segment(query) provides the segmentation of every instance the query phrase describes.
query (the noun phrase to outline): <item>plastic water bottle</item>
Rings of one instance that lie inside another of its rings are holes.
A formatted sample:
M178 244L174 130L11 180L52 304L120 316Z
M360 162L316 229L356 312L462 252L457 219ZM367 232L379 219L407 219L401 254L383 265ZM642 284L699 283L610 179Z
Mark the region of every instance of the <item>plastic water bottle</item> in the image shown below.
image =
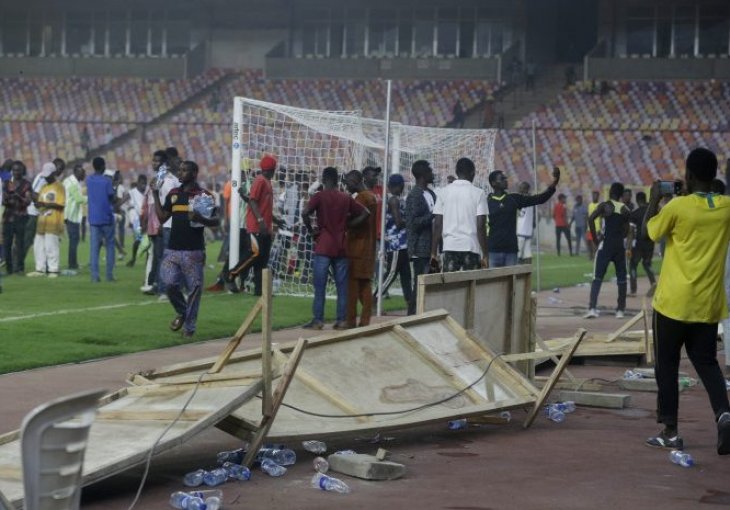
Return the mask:
M351 449L349 450L343 450L337 451L336 450L335 455L354 455L358 453Z
M158 187L161 186L167 173L168 173L168 169L167 165L163 164L159 167L159 168L156 174L156 182Z
M185 510L219 510L221 507L221 499L215 496L208 497L205 500L195 495L179 491L172 494L170 498L170 504L173 508Z
M564 402L558 402L554 404L553 404L557 409L561 411L565 414L573 413L576 409L575 403L572 401L566 401Z
M499 415L499 417L510 423L512 417L510 411L502 411Z
M326 444L324 442L313 440L309 440L307 441L303 441L302 445L305 450L312 453L318 454L322 454L326 452L327 448Z
M296 454L293 450L284 448L282 449L276 447L270 448L265 447L260 449L258 455L261 460L265 459L269 459L281 466L288 466L296 463Z
M468 424L467 419L463 419L453 420L448 422L448 429L451 430L459 430L467 428Z
M670 460L674 463L681 466L686 468L694 466L694 461L691 455L680 450L672 450L670 453Z
M626 370L623 376L624 381L625 380L635 380L642 379L643 377L641 373L628 369L630 370Z
M319 472L313 476L311 483L311 487L331 492L337 492L343 494L350 493L350 487L341 480L326 475Z
M265 458L261 463L261 467L262 471L273 477L277 477L282 476L286 473L287 469L271 460L272 459Z
M208 498L215 497L222 500L223 496L223 492L219 489L210 489L206 490L199 490L187 492L190 496L194 496L202 499L207 500Z
M204 478L206 471L202 469L198 469L198 470L188 473L184 477L183 482L185 486L192 487L197 487L203 484Z
M316 457L313 461L313 468L318 472L322 473L326 473L327 472L329 468L329 464L327 460L322 457Z
M552 421L557 423L561 423L565 421L565 413L553 405L546 406L546 416Z
M229 478L244 481L248 481L251 477L251 473L249 469L245 466L237 464L231 462L227 462L223 464L222 469L226 470Z
M221 468L217 468L210 471L206 472L203 478L203 482L208 486L217 486L222 484L226 482L228 478L228 470Z
M219 465L229 462L237 464L241 464L246 453L246 448L239 448L239 449L228 451L223 451L218 453L216 458Z

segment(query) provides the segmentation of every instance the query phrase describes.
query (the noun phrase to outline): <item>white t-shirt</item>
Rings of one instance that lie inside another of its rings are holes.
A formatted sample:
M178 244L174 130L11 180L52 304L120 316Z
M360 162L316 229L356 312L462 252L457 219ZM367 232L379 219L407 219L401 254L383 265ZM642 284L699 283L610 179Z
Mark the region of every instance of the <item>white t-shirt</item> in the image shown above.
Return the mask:
M40 193L41 188L47 184L47 179L39 174L37 174L32 182L32 192L37 194ZM31 216L38 216L39 212L32 201L27 208L27 214Z
M177 177L175 177L171 172L167 172L164 177L162 184L160 187L159 192L160 202L164 205L167 196L171 190L181 186L181 184ZM163 224L163 228L172 228L172 216Z
M470 252L482 255L477 236L477 216L488 216L488 206L485 192L466 180L458 179L441 190L433 210L433 215L443 215L443 227L442 234L444 251Z
M534 228L534 207L526 207L518 210L517 229L516 236L525 237L532 237Z

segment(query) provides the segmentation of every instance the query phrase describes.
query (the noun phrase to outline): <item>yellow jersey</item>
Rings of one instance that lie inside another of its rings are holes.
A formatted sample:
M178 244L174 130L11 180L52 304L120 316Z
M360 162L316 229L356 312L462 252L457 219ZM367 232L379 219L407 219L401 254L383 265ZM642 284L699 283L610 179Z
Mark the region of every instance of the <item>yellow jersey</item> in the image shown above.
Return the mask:
M672 199L658 214L649 220L647 227L649 237L655 242L666 235L666 249L659 280L653 303L654 309L672 319L684 322L715 323L727 317L728 313L724 284L725 262L730 236L730 196L693 194Z
M56 209L45 207L40 207L36 232L39 234L52 234L61 235L64 231L64 208ZM65 188L61 182L55 181L53 183L44 185L39 192L39 202L52 203L65 207Z

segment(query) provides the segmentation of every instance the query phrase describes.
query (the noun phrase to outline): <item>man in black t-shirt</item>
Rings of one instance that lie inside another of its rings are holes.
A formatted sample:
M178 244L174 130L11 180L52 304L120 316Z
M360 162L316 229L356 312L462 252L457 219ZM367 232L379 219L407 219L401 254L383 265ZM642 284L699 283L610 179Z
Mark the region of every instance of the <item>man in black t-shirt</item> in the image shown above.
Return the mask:
M517 216L519 209L539 205L548 201L556 191L556 187L560 178L560 171L558 167L554 167L552 171L553 181L545 191L537 195L528 195L517 193L507 193L508 182L506 177L502 171L494 171L489 174L489 182L494 191L487 196L489 214L488 218L489 228L488 238L489 264L490 268L509 266L518 264Z
M191 202L195 196L212 195L197 184L198 165L191 161L185 161L180 165L179 176L182 185L171 190L167 196L164 204L161 204L156 179L151 182L155 204L155 210L161 224L172 218L172 224L169 243L165 249L160 269L160 276L168 297L177 314L169 326L174 332L183 328L183 335L187 337L194 335L202 287L205 258L204 226L216 227L220 224L216 209L211 217L205 217L192 209ZM187 300L181 290L181 283L183 279L186 288L191 290Z
M637 208L631 211L629 219L634 236L635 242L631 250L629 277L630 277L630 295L636 295L637 291L637 269L640 261L650 282L651 286L646 296L652 296L656 283L656 279L652 269L652 260L654 252L654 244L648 237L640 236L641 228L648 205L645 193L640 191L636 194Z

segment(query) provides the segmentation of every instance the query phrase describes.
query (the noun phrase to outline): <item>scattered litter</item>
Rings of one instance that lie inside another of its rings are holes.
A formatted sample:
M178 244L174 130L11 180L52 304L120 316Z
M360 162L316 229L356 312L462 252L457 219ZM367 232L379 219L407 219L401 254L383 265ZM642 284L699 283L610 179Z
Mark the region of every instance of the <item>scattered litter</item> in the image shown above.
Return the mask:
M224 483L228 480L228 471L223 468L218 468L205 472L203 478L203 482L208 486L212 487L220 485Z
M284 467L265 457L261 463L261 470L270 476L274 477L278 477L282 476L287 472L287 468Z
M552 292L555 293L560 293L560 288L558 287L554 288L553 288Z
M468 424L467 419L463 419L453 420L449 421L447 426L449 430L459 430L467 428Z
M623 376L624 381L625 380L637 380L642 379L645 377L644 376L641 372L629 369L627 370L626 370Z
M561 423L565 421L566 417L565 412L560 410L555 404L550 404L545 407L545 414L547 418L556 423Z
M183 482L185 486L190 487L197 487L203 484L203 479L206 471L202 469L198 469L198 470L188 473L184 477Z
M375 456L377 460L384 460L389 457L390 453L389 451L382 448L378 448L378 449Z
M296 463L296 454L293 450L277 445L273 446L266 446L261 448L256 456L256 460L263 461L264 459L268 459L281 466L288 466Z
M680 389L687 389L694 386L698 384L698 380L690 377L680 377L679 379L679 383Z
M227 462L231 462L237 464L241 464L244 458L247 451L248 446L234 450L218 452L217 457L217 463L221 465Z
M329 469L329 464L325 458L321 457L316 457L313 461L313 468L318 472L322 473L326 473Z
M326 475L319 472L312 477L311 486L329 492L337 492L343 494L351 493L349 486L341 480Z
M223 493L219 490L210 490L206 491L199 491L188 493L180 491L172 493L170 500L170 504L173 508L185 510L218 510L222 508L222 499Z
M395 440L395 437L391 436L383 436L382 437L380 433L377 433L376 435L371 438L368 442L371 444L378 444L382 442L389 442Z
M688 468L694 466L694 461L691 455L680 450L672 450L669 456L671 461L675 464Z
M310 440L306 441L303 441L302 444L303 447L306 451L317 454L322 454L326 452L327 448L326 444L323 442L315 440Z
M507 422L510 422L512 417L510 411L501 411L498 416L503 419Z
M587 287L590 285L586 282L582 282L575 285L577 287Z
M333 454L338 455L354 455L358 453L351 449L349 450L343 450L337 451Z
M248 481L251 477L251 473L248 467L235 463L227 462L223 464L222 468L225 469L228 475L229 479L233 479L243 481Z
M571 401L560 401L553 404L554 407L566 414L573 413L576 409L575 402Z

